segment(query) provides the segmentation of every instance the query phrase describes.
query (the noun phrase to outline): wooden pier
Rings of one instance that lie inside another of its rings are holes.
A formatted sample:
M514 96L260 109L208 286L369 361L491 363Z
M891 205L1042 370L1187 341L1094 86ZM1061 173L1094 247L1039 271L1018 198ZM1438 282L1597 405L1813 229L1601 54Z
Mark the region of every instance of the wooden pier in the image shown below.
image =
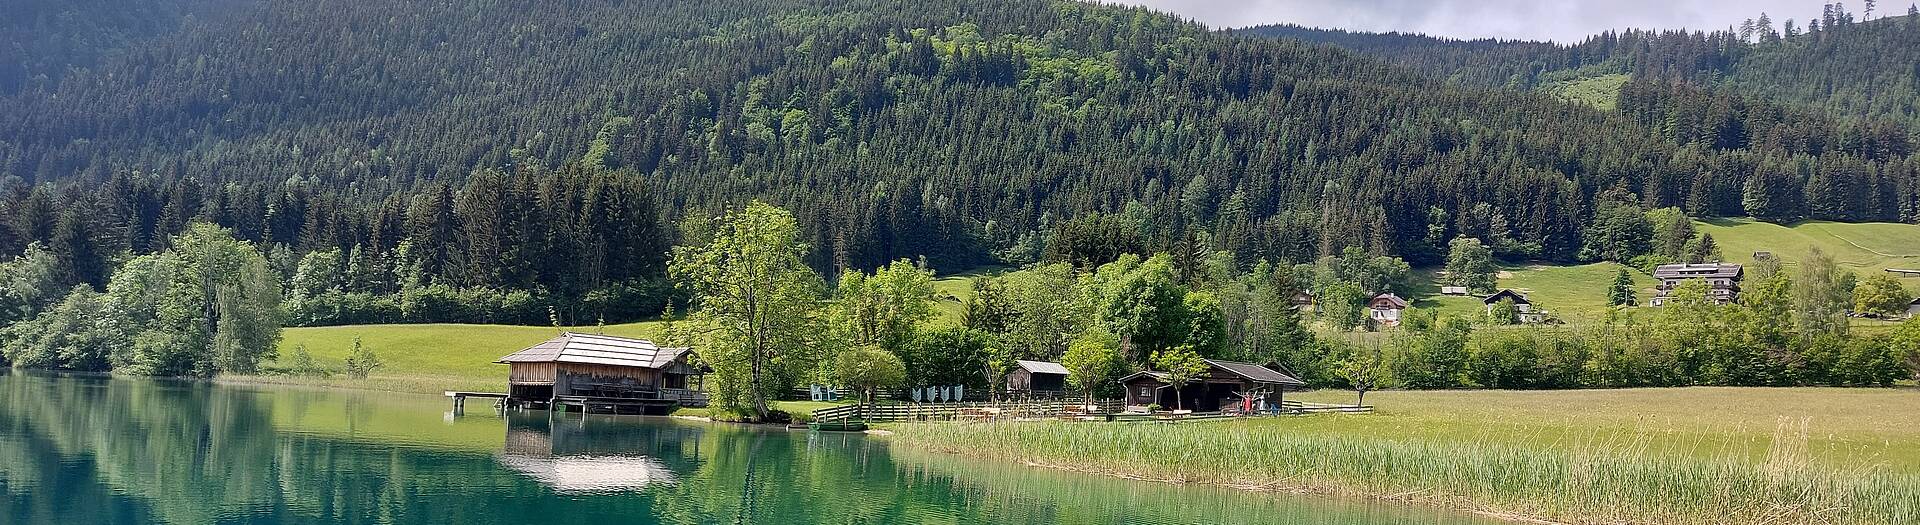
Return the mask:
M452 399L453 409L456 413L464 411L464 405L466 398L473 397L499 399L495 404L502 403L508 398L508 394L504 393L483 392L445 391L445 396Z

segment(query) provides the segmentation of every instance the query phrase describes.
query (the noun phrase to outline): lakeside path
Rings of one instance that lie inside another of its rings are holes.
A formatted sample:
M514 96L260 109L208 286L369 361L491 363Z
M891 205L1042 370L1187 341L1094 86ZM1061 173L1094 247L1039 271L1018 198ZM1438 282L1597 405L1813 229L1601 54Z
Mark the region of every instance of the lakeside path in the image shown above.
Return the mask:
M1725 523L1814 524L1914 523L1920 520L1920 422L1920 389L1758 388L1690 388L1522 392L1496 391L1384 392L1367 396L1380 412L1367 415L1326 415L1222 422L1107 424L1046 422L977 424L925 423L889 425L894 443L920 450L1135 479L1230 486L1251 490L1297 492L1373 498L1440 506L1514 519L1566 523L1720 524ZM1351 400L1342 392L1306 394L1313 401Z

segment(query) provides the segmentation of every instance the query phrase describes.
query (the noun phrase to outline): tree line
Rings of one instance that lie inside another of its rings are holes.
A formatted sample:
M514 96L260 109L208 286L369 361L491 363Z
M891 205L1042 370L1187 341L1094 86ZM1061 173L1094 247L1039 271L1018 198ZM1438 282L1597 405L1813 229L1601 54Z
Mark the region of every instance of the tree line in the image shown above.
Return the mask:
M1118 255L1102 264L1045 263L1002 275L973 278L957 324L936 323L932 269L903 259L869 271L850 269L829 280L805 263L809 251L792 213L757 201L719 216L686 221L684 241L667 254L669 275L691 309L682 320L665 303L669 342L696 346L711 368L716 404L761 420L772 415L768 402L808 382L845 385L871 393L900 387L960 385L983 392L998 392L1018 359L1059 361L1070 369L1071 387L1089 397L1117 395L1119 376L1140 369L1169 371L1177 383L1203 374L1205 357L1276 365L1320 387L1547 388L1710 385L1884 385L1920 372L1920 321L1883 334L1852 334L1847 312L1887 312L1912 300L1897 280L1878 275L1861 281L1816 252L1790 274L1770 258L1754 268L1737 305L1717 305L1697 280L1673 292L1668 307L1653 311L1616 310L1601 324L1580 329L1507 327L1512 314L1455 318L1413 309L1386 343L1354 344L1353 331L1376 329L1365 312L1366 299L1382 293L1412 294L1416 286L1407 261L1354 249L1305 264L1240 263L1230 251L1208 250ZM285 291L266 250L212 223L193 223L158 252L135 256L110 271L104 293L83 282L60 289L58 256L36 244L0 268L0 304L12 319L0 333L0 353L12 366L175 376L251 373L276 358L280 327L318 285L310 279L343 271L314 269L337 256L325 250L306 255ZM1635 258L1650 265L1674 242L1710 257L1700 244L1709 237L1675 225L1691 223L1674 209L1641 212L1650 251ZM1477 291L1493 287L1492 249L1475 238L1450 241L1448 279ZM1631 306L1635 301L1629 288L1609 290L1609 300ZM355 354L363 370L379 366L377 358ZM1311 290L1312 314L1301 311L1298 298Z

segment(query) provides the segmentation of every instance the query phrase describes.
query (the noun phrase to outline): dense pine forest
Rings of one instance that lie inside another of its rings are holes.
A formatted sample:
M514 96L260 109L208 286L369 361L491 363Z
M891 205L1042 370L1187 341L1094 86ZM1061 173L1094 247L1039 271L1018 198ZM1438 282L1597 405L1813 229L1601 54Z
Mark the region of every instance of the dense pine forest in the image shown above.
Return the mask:
M1856 22L1843 14L1808 30L1754 35L1622 32L1577 45L1407 42L1354 49L1220 32L1149 10L1043 0L887 1L728 0L694 3L576 0L530 5L504 2L145 0L130 3L27 0L0 33L0 255L45 257L51 284L103 287L114 266L164 249L193 222L211 222L258 246L286 284L290 324L455 320L534 323L644 318L668 302L663 253L722 210L758 198L794 211L812 267L830 275L907 258L944 270L1054 260L1092 267L1126 253L1229 251L1241 262L1306 263L1353 249L1437 265L1456 235L1486 239L1503 259L1561 261L1601 258L1587 234L1606 209L1678 207L1691 216L1920 221L1920 162L1913 153L1912 68L1917 17ZM1594 67L1632 75L1609 110L1529 88ZM1422 56L1432 69L1370 55ZM1871 80L1815 90L1841 76Z

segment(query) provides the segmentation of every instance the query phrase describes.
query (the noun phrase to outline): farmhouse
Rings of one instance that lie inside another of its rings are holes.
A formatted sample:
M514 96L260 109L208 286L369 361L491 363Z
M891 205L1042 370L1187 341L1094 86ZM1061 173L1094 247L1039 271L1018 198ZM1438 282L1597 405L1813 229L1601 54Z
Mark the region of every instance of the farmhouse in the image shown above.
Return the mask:
M1280 404L1283 391L1304 389L1305 383L1291 376L1261 365L1208 359L1208 371L1180 389L1179 398L1185 408L1199 412L1212 412L1231 407L1250 410L1259 410ZM1142 371L1119 380L1126 387L1126 405L1137 407L1156 405L1170 409L1176 407L1176 396L1165 372Z
M1408 301L1391 293L1385 293L1372 297L1367 304L1371 319L1379 324L1386 326L1397 326L1400 321L1401 314L1409 305Z
M677 405L706 406L708 397L700 388L706 370L692 363L693 353L688 348L662 348L646 340L567 332L557 337L504 357L497 361L510 366L507 405L546 408L558 406L594 410L659 412Z
M1523 324L1535 324L1543 322L1545 318L1544 312L1535 310L1530 302L1522 294L1510 289L1504 289L1499 292L1484 298L1483 302L1487 315L1491 316L1495 310L1495 307L1504 301L1512 301L1515 318L1511 321Z
M1009 394L1028 394L1046 396L1058 396L1066 390L1066 379L1070 372L1060 363L1037 361L1017 360L1015 369L1008 375L1006 387Z
M1657 267L1653 275L1659 282L1656 296L1649 302L1653 306L1663 306L1669 298L1673 290L1688 280L1702 280L1708 284L1708 298L1720 304L1730 304L1736 299L1739 292L1739 284L1743 276L1743 267L1737 264L1721 263L1706 263L1704 264L1670 264Z

